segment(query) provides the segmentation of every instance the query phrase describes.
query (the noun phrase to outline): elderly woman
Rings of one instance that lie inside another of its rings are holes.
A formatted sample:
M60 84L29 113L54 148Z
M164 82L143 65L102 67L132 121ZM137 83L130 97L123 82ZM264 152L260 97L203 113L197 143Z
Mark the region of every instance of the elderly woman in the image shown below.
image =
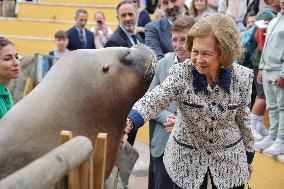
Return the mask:
M174 128L169 138L163 159L167 172L178 188L194 189L207 188L207 181L210 176L214 188L230 189L228 188L241 189L248 180L252 171L251 166L254 153L253 147L254 141L250 128L246 127L249 123L249 107L253 77L249 69L239 65L233 64L233 60L241 55L240 35L234 21L230 18L222 14L217 14L198 21L191 29L188 34L187 45L187 49L191 54L191 61L187 60L182 64L176 64L171 67L168 77L163 83L145 94L134 106L129 114L126 126L126 130L131 128L136 129L143 125L145 121L155 117L159 112L167 107L172 101L176 102L178 107L176 121Z
M0 36L0 97L1 95L0 102L0 118L2 118L11 108L14 103L11 95L7 87L8 84L11 79L16 79L19 75L20 71L19 64L18 55L12 42L5 38Z

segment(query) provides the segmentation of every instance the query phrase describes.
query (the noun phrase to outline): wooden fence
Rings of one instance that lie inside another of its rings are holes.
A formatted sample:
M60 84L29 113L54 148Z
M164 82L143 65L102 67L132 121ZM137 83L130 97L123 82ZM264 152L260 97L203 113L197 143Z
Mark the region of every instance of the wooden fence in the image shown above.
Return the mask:
M55 149L9 176L0 181L0 189L48 189L52 188L61 189L104 189L106 152L107 138L107 133L99 133L97 138L95 144L92 144L91 140L86 137L80 136L73 137L71 131L61 131L60 138L61 145ZM95 149L92 147L95 146Z

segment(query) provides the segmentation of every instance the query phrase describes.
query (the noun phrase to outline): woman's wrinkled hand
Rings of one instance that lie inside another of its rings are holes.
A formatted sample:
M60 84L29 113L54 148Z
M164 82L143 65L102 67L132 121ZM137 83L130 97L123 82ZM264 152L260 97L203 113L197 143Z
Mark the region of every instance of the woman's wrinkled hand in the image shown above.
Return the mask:
M127 118L125 125L124 132L126 134L128 134L133 128L133 121L131 119Z
M130 133L130 132L133 128L133 121L131 119L127 118L124 129L123 134L124 132L124 134L121 139L120 149L123 149L125 145L127 142L128 137L128 133Z

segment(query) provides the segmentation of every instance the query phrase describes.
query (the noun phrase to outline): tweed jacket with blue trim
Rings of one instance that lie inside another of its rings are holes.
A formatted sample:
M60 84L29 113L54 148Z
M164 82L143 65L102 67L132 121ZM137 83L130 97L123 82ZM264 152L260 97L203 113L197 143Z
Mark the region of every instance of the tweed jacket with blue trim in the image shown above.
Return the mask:
M145 121L156 116L162 110L168 106L173 101L177 101L177 121L168 141L164 156L164 163L167 171L173 181L182 188L189 189L198 189L202 183L205 175L209 167L215 185L219 188L230 188L242 185L247 182L249 174L246 152L250 153L254 152L253 148L254 140L249 126L249 111L248 104L250 103L253 75L250 70L240 65L234 64L229 68L221 71L219 75L219 84L213 89L208 85L205 77L196 71L190 60L182 64L178 64L171 67L169 75L163 83L145 94L145 96L136 103L128 116L134 120L135 127L140 126Z

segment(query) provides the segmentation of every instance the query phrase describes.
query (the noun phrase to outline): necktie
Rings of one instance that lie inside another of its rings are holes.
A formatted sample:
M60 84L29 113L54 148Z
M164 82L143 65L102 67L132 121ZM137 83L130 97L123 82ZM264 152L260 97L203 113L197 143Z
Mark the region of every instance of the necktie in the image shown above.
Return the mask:
M136 34L135 34L131 35L131 36L134 42L134 44L138 44L139 43L137 38Z
M83 48L86 48L86 44L84 38L83 31L84 30L80 29L79 34L80 41Z

